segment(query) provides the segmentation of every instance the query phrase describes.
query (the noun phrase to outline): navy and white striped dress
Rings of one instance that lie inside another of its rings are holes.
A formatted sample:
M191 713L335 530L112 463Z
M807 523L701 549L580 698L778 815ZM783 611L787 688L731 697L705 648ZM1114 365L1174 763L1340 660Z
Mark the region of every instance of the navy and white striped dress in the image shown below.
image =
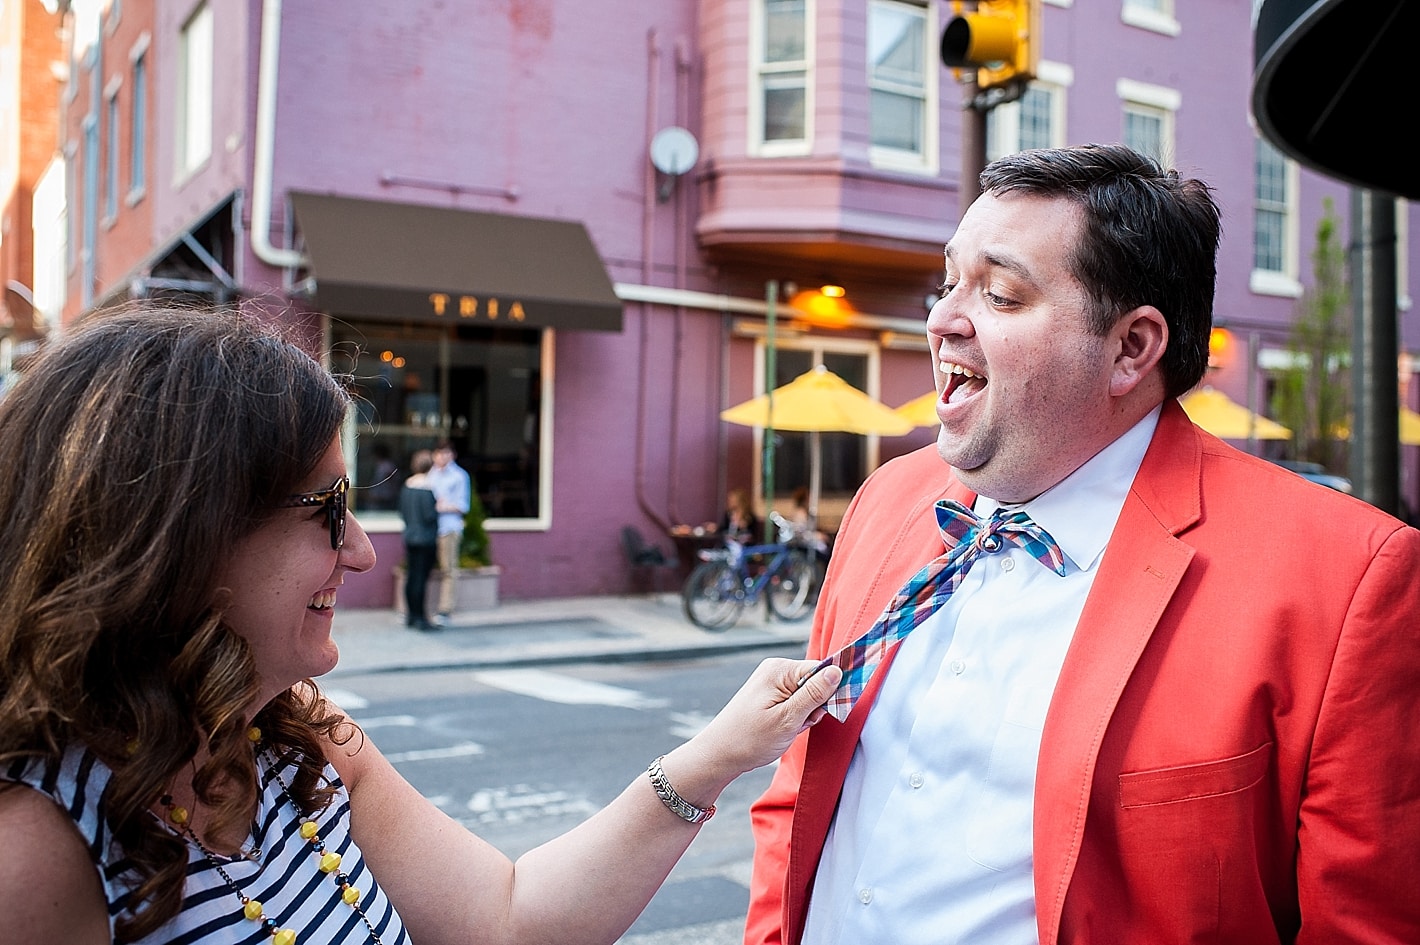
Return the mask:
M247 896L262 902L266 915L296 932L296 942L305 944L357 945L370 941L369 931L355 910L343 902L332 874L321 873L310 843L299 836L300 819L294 804L285 798L264 751L257 759L261 788L253 836L244 846L261 850L260 860L218 857L226 872ZM84 840L98 870L107 901L111 933L114 921L129 907L129 891L134 881L122 851L112 839L105 818L105 791L111 771L85 749L72 747L57 766L35 762L13 764L0 778L27 784L54 799L69 815ZM141 945L263 945L272 939L259 923L246 919L236 894L201 852L191 845L184 901L180 912L152 934L140 940ZM329 764L324 774L338 789L329 806L316 817L327 850L341 854L341 870L361 893L360 904L385 945L409 945L400 917L370 873L348 832L349 795ZM296 770L288 766L279 773L289 784Z

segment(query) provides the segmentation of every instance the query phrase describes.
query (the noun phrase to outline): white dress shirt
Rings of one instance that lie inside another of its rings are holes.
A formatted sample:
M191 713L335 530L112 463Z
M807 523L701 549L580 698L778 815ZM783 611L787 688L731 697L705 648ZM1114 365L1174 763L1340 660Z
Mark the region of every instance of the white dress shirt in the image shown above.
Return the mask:
M1032 866L1032 819L1035 773L1042 729L1055 683L1106 544L1151 439L1160 412L1158 408L1051 490L1020 506L1061 545L1068 574L1062 578L1015 544L978 559L948 601L904 639L862 730L818 868L802 940L808 945L879 943L971 943L975 945L1034 945L1037 941ZM998 508L996 501L979 496L974 510L985 518Z

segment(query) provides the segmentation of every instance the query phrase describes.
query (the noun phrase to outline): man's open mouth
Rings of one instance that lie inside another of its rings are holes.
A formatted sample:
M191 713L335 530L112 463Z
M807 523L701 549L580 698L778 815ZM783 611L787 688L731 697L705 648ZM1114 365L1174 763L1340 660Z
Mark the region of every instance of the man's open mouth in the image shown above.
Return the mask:
M948 404L958 403L981 391L988 384L985 376L954 362L939 361L938 369L946 380L940 400Z

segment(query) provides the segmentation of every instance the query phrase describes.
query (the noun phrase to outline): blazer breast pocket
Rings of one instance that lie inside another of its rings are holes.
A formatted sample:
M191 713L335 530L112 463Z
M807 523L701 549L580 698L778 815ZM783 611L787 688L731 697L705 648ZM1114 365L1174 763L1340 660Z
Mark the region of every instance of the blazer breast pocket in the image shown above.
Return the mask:
M1119 799L1121 808L1127 809L1175 803L1236 793L1251 787L1266 777L1270 766L1273 743L1267 742L1255 749L1240 755L1214 761L1142 771L1119 774Z

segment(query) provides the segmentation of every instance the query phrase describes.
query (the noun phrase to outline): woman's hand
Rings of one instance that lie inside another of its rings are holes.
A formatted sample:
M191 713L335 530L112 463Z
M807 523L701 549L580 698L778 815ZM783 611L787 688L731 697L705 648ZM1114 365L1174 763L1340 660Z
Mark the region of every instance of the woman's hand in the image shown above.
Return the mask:
M696 735L686 747L692 747L710 763L725 770L730 778L776 760L797 736L824 717L823 705L838 686L842 673L838 666L830 665L817 672L819 660L765 659L739 690L703 731Z

